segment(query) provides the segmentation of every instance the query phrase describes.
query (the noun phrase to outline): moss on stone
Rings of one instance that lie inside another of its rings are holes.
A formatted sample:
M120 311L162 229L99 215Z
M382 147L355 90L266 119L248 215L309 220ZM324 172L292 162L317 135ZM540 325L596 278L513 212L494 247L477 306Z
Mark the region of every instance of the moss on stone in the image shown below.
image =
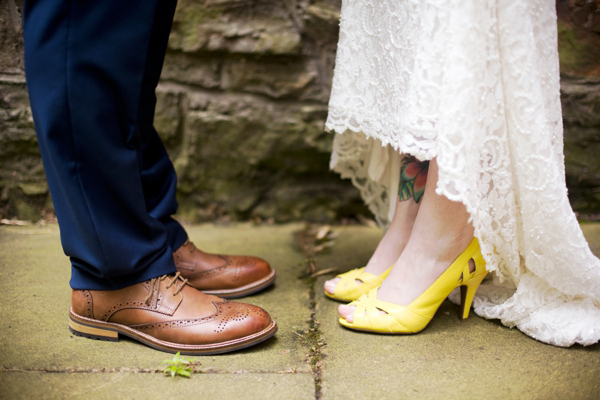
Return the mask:
M22 191L24 195L29 196L35 196L44 195L48 193L48 186L45 180L33 183L21 183L17 185Z
M34 221L39 220L40 215L40 211L35 207L25 201L20 199L15 199L14 205L16 212L16 216L19 220Z
M561 73L569 75L591 77L600 77L600 60L598 56L600 53L600 35L590 32L564 21L558 20L558 43L560 67Z

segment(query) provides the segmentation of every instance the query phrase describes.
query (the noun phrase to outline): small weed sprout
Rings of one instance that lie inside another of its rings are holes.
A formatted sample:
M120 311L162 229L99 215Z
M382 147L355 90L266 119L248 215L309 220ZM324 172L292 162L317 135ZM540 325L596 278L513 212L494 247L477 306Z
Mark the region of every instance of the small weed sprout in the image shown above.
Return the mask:
M193 366L197 363L191 361L180 355L180 352L177 352L172 359L163 360L163 364L171 364L166 366L164 370L164 374L169 375L173 378L178 375L190 378L193 370Z

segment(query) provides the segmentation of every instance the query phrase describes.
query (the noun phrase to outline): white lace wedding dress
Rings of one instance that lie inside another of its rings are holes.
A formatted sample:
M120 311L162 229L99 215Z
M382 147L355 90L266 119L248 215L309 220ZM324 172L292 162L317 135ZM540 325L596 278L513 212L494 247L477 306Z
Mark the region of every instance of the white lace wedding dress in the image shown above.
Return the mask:
M568 201L564 170L555 2L551 0L344 0L335 71L326 128L336 132L330 166L356 185L379 223L384 226L393 214L397 196L400 162L403 154L411 154L422 160L437 157L439 168L438 193L466 205L493 279L480 287L474 305L476 314L488 318L498 318L507 326L515 327L538 340L560 346L593 344L600 340L600 260L591 253Z

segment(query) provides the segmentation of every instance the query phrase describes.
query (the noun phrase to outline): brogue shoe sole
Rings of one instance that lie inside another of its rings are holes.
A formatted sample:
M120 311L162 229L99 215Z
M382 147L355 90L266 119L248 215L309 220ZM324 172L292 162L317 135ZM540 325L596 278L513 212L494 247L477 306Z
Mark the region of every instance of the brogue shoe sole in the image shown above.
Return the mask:
M160 351L171 353L179 352L184 355L212 355L230 352L246 348L262 342L270 338L276 333L278 328L275 321L262 331L236 339L212 344L190 345L170 342L161 340L125 325L101 321L81 316L75 313L71 308L69 311L69 329L74 335L93 339L109 341L119 341L119 335L124 335Z

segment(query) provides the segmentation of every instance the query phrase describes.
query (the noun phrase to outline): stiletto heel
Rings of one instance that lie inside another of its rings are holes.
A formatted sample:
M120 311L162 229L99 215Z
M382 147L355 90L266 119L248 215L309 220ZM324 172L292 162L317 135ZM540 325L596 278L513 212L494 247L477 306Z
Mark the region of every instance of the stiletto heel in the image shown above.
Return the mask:
M482 274L478 276L473 278L465 285L460 286L461 292L461 307L460 311L459 318L463 321L468 318L473 300L476 292L479 286L487 274Z
M418 297L408 305L404 306L377 300L377 288L372 289L369 293L350 303L355 308L353 323L348 322L343 316L339 320L340 324L351 329L382 333L402 334L419 332L426 327L443 301L457 287L461 287L462 299L461 319L467 319L475 293L486 275L485 262L481 254L478 241L475 237L470 244L437 280Z

